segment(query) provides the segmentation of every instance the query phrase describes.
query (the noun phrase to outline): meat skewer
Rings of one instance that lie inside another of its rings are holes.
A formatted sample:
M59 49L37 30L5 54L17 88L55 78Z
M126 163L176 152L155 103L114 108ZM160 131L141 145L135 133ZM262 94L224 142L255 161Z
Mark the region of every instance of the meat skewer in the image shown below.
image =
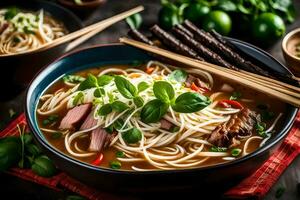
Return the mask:
M138 30L136 29L130 29L130 32L129 30L128 35L132 38L141 42L143 42L150 45L154 45L154 44L151 40L146 37L148 36L146 36Z
M182 27L180 28L176 26L172 29L176 36L178 37L186 44L194 49L201 55L211 62L218 65L232 69L236 70L238 71L239 69L235 67L220 57L220 56L204 46L200 43L191 37L189 36L192 34L185 34L190 31L187 31L189 30L183 31L181 30L186 28Z
M163 44L172 49L186 56L188 56L199 60L204 61L204 59L198 55L195 51L181 42L181 41L177 39L172 35L168 33L162 29L157 25L154 25L154 26L150 28L150 30Z

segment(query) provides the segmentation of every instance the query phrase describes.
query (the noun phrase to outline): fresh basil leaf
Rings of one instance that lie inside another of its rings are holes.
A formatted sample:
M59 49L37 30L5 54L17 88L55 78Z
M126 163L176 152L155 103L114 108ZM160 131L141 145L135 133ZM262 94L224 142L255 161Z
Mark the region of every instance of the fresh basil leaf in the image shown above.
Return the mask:
M33 140L33 138L32 133L26 133L25 135L24 133L23 140L25 145L30 144Z
M74 83L74 84L83 82L85 79L86 78L76 75L67 75L63 77L63 81L66 82Z
M217 5L216 7L224 11L236 11L237 9L236 4L230 0L219 0Z
M98 111L98 115L103 116L105 116L112 112L112 108L111 104L104 104L103 107L102 105Z
M116 86L119 91L125 98L129 99L133 99L137 94L137 90L135 86L128 80L121 76L116 76L115 78L115 82Z
M155 97L166 103L170 103L173 100L175 96L175 92L171 84L165 81L156 81L153 86L153 90Z
M117 119L114 123L109 126L105 128L106 131L111 134L115 130L117 131L121 129L124 124L124 121L121 119Z
M159 121L166 113L168 109L169 105L165 103L158 99L155 99L150 101L145 104L141 111L141 120L146 123L154 123Z
M74 107L75 106L80 104L83 103L84 99L84 95L83 92L80 92L74 97L73 102ZM50 122L50 121L48 118L49 122Z
M117 112L122 112L130 107L126 104L120 101L116 101L111 104L112 109L116 111Z
M104 86L108 84L113 80L113 76L105 75L101 75L101 76L97 78L98 84L100 86Z
M173 80L177 81L178 82L185 82L187 78L188 75L186 71L182 70L174 70L169 76L170 79Z
M126 18L126 21L128 25L129 25L131 29L136 29L140 28L140 27L142 23L142 18L140 14L139 13L135 13L137 14L131 15L131 16Z
M31 167L32 171L36 174L43 177L50 177L55 175L56 171L56 169L54 163L46 156L40 156L35 159L34 159L33 163Z
M81 91L95 87L96 87L98 86L97 82L97 78L93 75L92 74L88 74L87 78L82 82L80 84L78 88L79 91Z
M150 87L151 86L147 83L143 81L144 82L140 82L138 85L138 91L139 93L143 91L144 91Z
M138 108L143 106L144 105L144 101L143 98L142 98L138 96L134 98L133 101L134 103Z
M122 137L125 142L129 144L133 144L139 142L142 138L142 134L140 130L136 128L133 128L127 131L122 134Z
M94 97L99 98L102 96L102 93L100 88L97 88L94 90L94 94L93 92Z
M176 98L175 103L172 107L176 112L185 113L191 113L196 112L201 110L210 104L211 102L209 98L205 96L198 93L191 92L187 92L182 94Z

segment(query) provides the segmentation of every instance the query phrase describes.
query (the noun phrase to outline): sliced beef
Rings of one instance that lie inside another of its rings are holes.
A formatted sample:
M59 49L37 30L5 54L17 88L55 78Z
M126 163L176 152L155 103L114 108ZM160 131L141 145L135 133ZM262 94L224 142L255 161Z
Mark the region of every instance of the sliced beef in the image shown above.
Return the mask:
M103 149L105 145L104 145L109 137L110 134L106 132L107 131L103 128L98 128L94 130L93 130L90 137L90 141L89 150L91 151L95 151L99 152Z
M60 124L59 129L63 130L68 129L73 129L77 128L80 123L81 122L85 119L91 110L92 106L92 104L84 104L75 107L69 110L66 115L62 120Z
M170 130L173 126L173 124L167 120L163 119L160 120L161 126L160 128L167 130Z
M8 23L4 23L0 28L0 34L1 34L8 28L9 24Z
M97 125L98 120L94 118L94 110L92 110L89 115L88 115L83 123L80 128L80 130L84 130L89 129Z
M229 121L216 127L216 128L212 133L208 139L209 142L214 145L220 147L228 147L237 143L235 138L238 134L239 135L243 136L250 135L254 129L255 124L261 121L260 116L260 115L255 112L250 110L247 107L237 114L233 115Z
M210 90L205 83L200 80L200 78L198 78L190 74L189 74L187 78L185 83L186 87L191 87L192 83L194 83L194 84L202 89L210 91L208 90Z

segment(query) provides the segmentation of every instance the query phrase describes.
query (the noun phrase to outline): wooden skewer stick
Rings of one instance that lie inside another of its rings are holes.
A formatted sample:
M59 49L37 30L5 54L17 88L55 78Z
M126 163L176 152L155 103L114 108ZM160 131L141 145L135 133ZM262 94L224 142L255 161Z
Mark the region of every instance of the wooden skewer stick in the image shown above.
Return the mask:
M38 52L57 46L65 43L80 37L84 35L84 38L74 43L73 47L74 49L74 45L78 45L101 31L118 22L132 15L142 11L144 8L143 6L139 6L134 8L101 21L94 24L88 26L84 28L68 34L62 37L58 38L51 42L43 45L38 48L30 50L30 51L23 52L10 54L4 54L0 55L0 57L12 56L13 55L26 54L32 52Z
M280 92L271 88L260 84L251 80L241 77L229 72L234 72L233 70L229 70L228 72L224 71L221 67L203 62L197 61L193 59L162 49L157 47L148 45L128 38L120 38L121 42L144 50L164 57L192 67L207 71L213 74L228 78L241 84L249 87L261 92L277 98L285 102L295 106L300 107L300 99L291 96Z

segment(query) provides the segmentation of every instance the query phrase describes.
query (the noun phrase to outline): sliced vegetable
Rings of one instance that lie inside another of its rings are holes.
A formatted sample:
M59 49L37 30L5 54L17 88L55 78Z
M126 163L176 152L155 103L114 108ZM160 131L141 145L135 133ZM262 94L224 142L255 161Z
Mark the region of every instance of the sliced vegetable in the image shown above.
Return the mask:
M239 156L242 150L238 148L233 148L231 151L231 155L235 157Z
M195 91L197 92L201 89L197 86L196 85L196 84L194 82L192 83L190 88Z
M120 169L122 165L121 164L119 161L111 161L110 163L110 167L113 169Z
M122 151L117 151L116 153L116 157L119 158L124 158L125 157L125 153Z
M243 109L243 107L239 102L232 100L222 100L218 102L218 105L224 108L230 108L230 107L239 109Z

